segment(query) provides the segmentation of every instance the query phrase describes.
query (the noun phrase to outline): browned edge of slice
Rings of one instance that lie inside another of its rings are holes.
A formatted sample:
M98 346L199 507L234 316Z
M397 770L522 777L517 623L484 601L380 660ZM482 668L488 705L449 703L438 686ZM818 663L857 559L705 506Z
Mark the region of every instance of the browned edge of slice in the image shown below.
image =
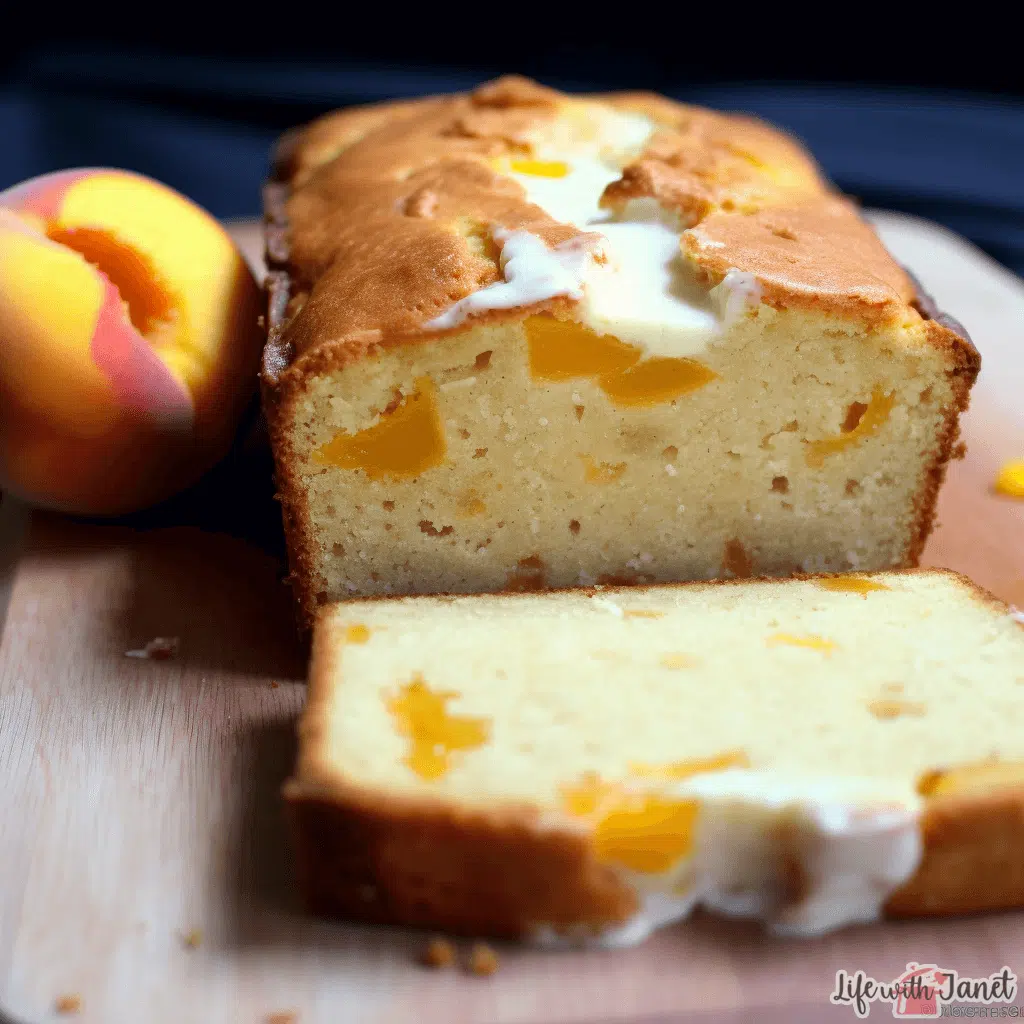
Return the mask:
M526 806L481 811L430 797L398 797L348 786L336 778L318 777L318 745L333 696L337 648L325 629L314 636L308 706L302 722L299 768L283 789L297 843L299 882L308 910L321 915L444 930L454 934L501 937L526 937L541 924L596 930L623 923L637 908L636 896L614 873L596 861L586 835L543 821L537 809ZM929 799L921 824L924 851L916 873L887 900L886 913L892 917L944 916L1024 907L1024 785L944 796ZM942 575L959 583L977 601L1009 615L1008 605L961 574L944 569L905 569L863 574L867 578L898 575ZM754 580L718 580L656 585L658 589L785 585L786 581L763 576ZM608 595L636 593L633 587L577 588L563 592ZM475 600L502 598L529 602L539 595L476 595ZM801 574L796 580L838 579L841 574ZM351 603L401 599L394 597L357 599Z
M939 493L951 460L963 458L967 448L960 443L960 418L968 409L971 390L981 370L981 356L966 329L953 317L939 311L936 303L910 268L903 267L915 290L913 306L926 322L929 343L950 353L952 363L951 376L955 402L948 410L939 437L939 442L925 471L923 484L914 504L915 520L904 562L907 567L917 566L934 525Z
M267 267L265 282L267 309L266 320L267 336L260 372L260 389L274 461L276 497L280 503L290 571L284 580L291 586L296 601L297 621L301 632L308 633L318 604L317 595L308 585L313 575L313 563L309 554L312 532L303 508L298 483L291 469L295 461L290 457L290 441L285 428L286 410L282 408L281 377L291 364L294 352L283 336L287 320L292 287L289 266L289 229L286 208L290 188L283 177L298 135L291 133L283 137L274 156L271 178L264 186L265 259Z

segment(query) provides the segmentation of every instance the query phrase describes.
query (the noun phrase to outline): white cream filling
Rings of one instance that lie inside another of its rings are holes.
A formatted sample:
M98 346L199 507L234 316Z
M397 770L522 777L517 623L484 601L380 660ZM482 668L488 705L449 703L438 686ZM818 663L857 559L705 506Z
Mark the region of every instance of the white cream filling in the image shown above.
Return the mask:
M582 283L583 266L589 258L582 239L573 239L550 250L542 240L526 231L497 231L494 237L502 244L500 263L504 279L467 296L426 325L433 329L447 329L455 326L474 313L497 309L507 309L531 304L562 295L577 299L583 298Z
M614 121L621 138L617 157L574 146L571 159L557 140L546 140L535 149L536 160L565 162L569 170L562 178L512 172L508 174L522 185L529 200L558 221L601 236L599 243L565 274L549 273L552 261L564 266L563 254L546 248L538 238L528 249L520 238L527 233L496 231L495 238L503 243L501 266L506 279L464 299L425 326L434 329L452 328L474 313L490 309L509 309L564 295L579 301L578 320L599 334L610 334L655 356L684 357L699 354L740 316L760 300L756 279L736 271L710 293L695 282L680 253L680 225L652 199L631 201L617 217L597 206L606 186L621 177L622 162L640 150L654 128L649 122L633 117ZM505 257L505 249L515 239L519 276L514 280L509 271L515 261Z
M732 268L726 274L722 281L712 289L709 295L711 301L718 313L724 326L729 326L746 313L760 304L762 296L762 290L759 282L753 274Z
M634 203L626 211L631 219L595 222L587 227L600 231L605 240L601 247L607 264L591 263L584 285L584 298L580 308L580 320L598 334L610 334L644 348L652 356L686 357L700 353L721 329L708 293L697 286L685 269L679 247L679 234L662 221L652 204Z
M621 177L621 169L613 163L608 163L594 156L575 156L564 161L570 170L561 178L511 172L507 175L524 187L528 201L539 207L555 220L585 230L608 219L608 212L600 210L598 203L607 185ZM558 154L549 154L551 160L562 162Z
M661 927L686 918L698 905L723 916L760 919L774 935L817 936L847 925L877 920L889 895L910 878L920 862L922 846L918 824L921 802L911 785L873 779L828 778L816 780L789 778L770 772L733 770L696 775L667 791L673 796L700 800L692 856L661 876L642 875L620 869L623 878L637 893L641 908L624 924L597 935L559 935L546 925L535 930L534 939L545 945L570 945L585 941L609 948L637 944Z

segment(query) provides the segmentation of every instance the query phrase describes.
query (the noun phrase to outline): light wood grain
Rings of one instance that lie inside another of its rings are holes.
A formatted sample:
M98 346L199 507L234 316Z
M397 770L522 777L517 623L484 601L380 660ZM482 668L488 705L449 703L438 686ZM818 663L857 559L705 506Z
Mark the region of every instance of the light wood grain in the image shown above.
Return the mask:
M303 656L294 639L278 548L267 530L229 530L267 515L268 493L228 482L221 487L220 533L175 522L205 522L187 503L146 529L82 524L38 514L17 559L19 508L0 504L0 609L5 574L11 590L0 656L0 1006L18 1022L51 1021L56 996L76 992L84 1003L78 1022L259 1022L272 1011L297 1010L300 1024L422 1021L569 1024L575 1022L702 1020L810 1021L852 1019L851 1011L827 1006L837 968L893 977L910 959L941 963L978 976L1024 964L1024 916L1013 914L952 921L889 923L804 943L767 940L755 928L701 919L663 933L635 951L556 954L502 947L502 970L486 981L455 971L431 973L413 963L423 938L400 931L327 924L306 919L297 909L279 791L294 756L293 726L303 698ZM898 255L906 255L943 304L971 326L985 358L982 386L964 428L971 455L953 468L941 501L941 523L926 560L966 571L1001 595L1024 604L1024 505L993 497L988 488L999 459L1024 452L1024 415L1007 400L1024 375L1024 286L949 234L918 222L885 218L881 227ZM123 652L168 634L181 638L178 658L161 662L128 659ZM183 936L199 929L200 945L190 949ZM231 472L265 472L242 460Z

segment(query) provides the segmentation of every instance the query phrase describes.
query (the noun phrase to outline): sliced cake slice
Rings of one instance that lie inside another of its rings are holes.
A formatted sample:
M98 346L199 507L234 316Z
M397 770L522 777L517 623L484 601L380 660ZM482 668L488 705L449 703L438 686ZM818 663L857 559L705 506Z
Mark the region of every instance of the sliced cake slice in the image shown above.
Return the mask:
M302 884L314 911L472 934L559 940L588 937L612 944L635 941L700 905L726 914L759 918L778 933L811 935L882 915L940 915L1024 905L1024 630L1010 609L960 576L939 570L510 595L368 599L326 608L318 619L297 772L286 788L297 826Z

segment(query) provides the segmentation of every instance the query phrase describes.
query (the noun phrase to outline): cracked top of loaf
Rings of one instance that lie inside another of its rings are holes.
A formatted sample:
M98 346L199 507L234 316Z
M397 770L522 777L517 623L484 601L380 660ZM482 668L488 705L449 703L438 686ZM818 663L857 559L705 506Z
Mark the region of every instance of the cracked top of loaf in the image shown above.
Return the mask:
M552 248L588 234L529 201L525 187L508 170L551 152L612 154L622 172L600 192L599 206L613 214L635 201L654 201L680 232L680 253L697 283L711 289L732 269L757 278L761 301L777 308L800 306L874 326L919 320L914 284L890 255L851 201L833 191L802 147L785 135L752 118L715 113L643 92L571 97L519 77L505 77L465 94L355 108L327 115L288 138L279 151L277 176L282 202L276 212L283 246L270 246L270 261L287 269L290 300L284 338L291 358L327 345L357 354L371 345L437 335L436 319L461 299L502 279L502 263L493 232L526 230ZM567 310L575 298L563 294L531 306ZM490 317L523 315L521 307L487 311Z

